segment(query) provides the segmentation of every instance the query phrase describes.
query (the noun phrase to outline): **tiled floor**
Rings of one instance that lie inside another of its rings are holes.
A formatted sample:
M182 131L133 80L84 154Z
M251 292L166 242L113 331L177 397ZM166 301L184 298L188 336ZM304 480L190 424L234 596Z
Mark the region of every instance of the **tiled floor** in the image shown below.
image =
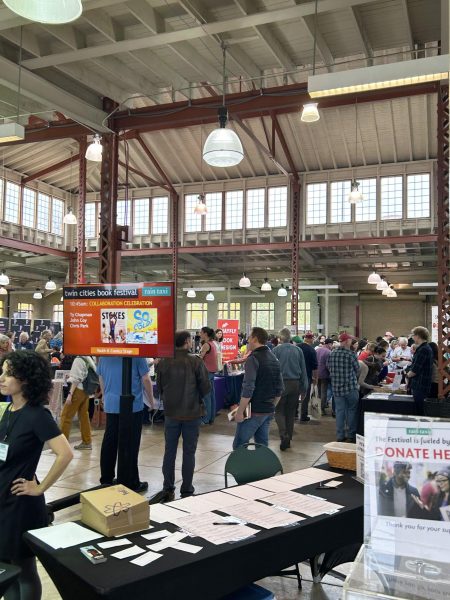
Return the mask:
M197 494L224 487L224 465L231 448L235 425L227 420L225 414L218 416L214 425L202 427L196 457L196 471L194 482ZM272 424L270 439L270 446L280 458L285 472L310 466L317 461L322 463L323 444L335 439L335 420L326 416L320 422L296 423L294 437L291 448L284 452L280 452L276 424ZM46 494L47 501L55 500L99 484L99 456L103 432L97 429L94 433L92 451L75 451L75 457L62 477ZM308 565L302 565L301 570L304 577L303 590L299 591L295 580L286 578L268 578L259 583L274 592L278 600L306 599L317 600L337 600L341 598L342 584L337 578L327 577L322 584L312 584ZM139 460L140 479L149 482L148 497L162 488L162 478L161 467L164 450L163 439L163 426L159 425L145 426L143 430ZM43 600L55 600L61 598L44 570L40 568L43 585ZM80 505L56 512L55 523L78 518ZM48 450L43 453L39 466L38 476L44 476L53 461L53 455ZM178 486L181 478L181 450L176 465L176 477ZM75 423L70 441L72 445L80 440L78 429Z

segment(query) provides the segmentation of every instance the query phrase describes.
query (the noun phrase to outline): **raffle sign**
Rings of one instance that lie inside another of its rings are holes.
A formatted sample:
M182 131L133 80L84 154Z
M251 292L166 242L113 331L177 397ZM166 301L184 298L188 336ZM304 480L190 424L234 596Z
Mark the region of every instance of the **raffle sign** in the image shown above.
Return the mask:
M217 328L223 330L222 351L222 359L223 363L235 359L238 354L238 342L239 324L239 320L233 320L219 319L217 322Z
M66 353L76 355L150 357L157 358L174 356L174 332L175 328L174 307L174 282L152 283L138 283L68 286L63 289L64 307L64 348Z

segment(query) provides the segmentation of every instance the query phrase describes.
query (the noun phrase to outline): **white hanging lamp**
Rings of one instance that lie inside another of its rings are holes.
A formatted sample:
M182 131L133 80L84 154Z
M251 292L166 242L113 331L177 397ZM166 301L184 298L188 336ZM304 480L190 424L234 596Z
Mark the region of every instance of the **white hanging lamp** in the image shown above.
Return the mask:
M103 148L101 143L101 139L99 134L95 134L93 140L88 147L86 151L85 158L90 161L97 162L102 162L102 154Z
M203 193L198 196L198 202L194 209L194 213L198 215L206 215L207 213L207 207L205 201L205 194Z
M6 295L8 294L8 290L5 287L1 286L0 289L0 295Z
M315 122L319 120L320 116L318 109L318 104L314 102L310 102L303 105L301 116L300 118L302 122L309 123ZM312 76L315 76L316 60L317 31L317 16L318 0L315 0L314 28L313 47L313 61Z
M48 278L48 280L45 285L45 290L49 291L53 291L56 290L56 284L52 279L50 275Z
M358 203L363 201L364 197L362 193L359 189L360 184L357 180L353 179L351 183L351 190L348 196L348 202L351 204L358 204Z
M239 287L243 288L247 288L251 286L251 282L249 278L247 277L245 271L239 282Z
M397 294L395 290L392 285L390 285L387 290L386 296L389 298L392 298L397 297ZM383 293L384 295L384 290Z
M279 289L277 293L278 297L286 297L288 293L286 288L285 287L283 283L281 283L281 287Z
M5 286L5 285L9 285L10 281L9 277L5 274L3 270L2 270L0 274L0 285Z
M4 0L4 4L11 10L20 16L29 20L41 23L50 24L62 24L74 21L80 17L83 11L81 0Z
M73 214L71 206L70 208L69 206L67 214L64 216L63 223L69 225L77 225L77 219L75 215Z
M208 294L206 296L206 300L209 301L214 301L215 298L212 292L208 292Z
M33 299L38 299L38 300L42 299L42 294L39 288L37 288L33 295Z
M223 95L222 106L218 109L219 127L210 133L203 147L203 160L211 166L225 168L235 166L241 162L244 157L244 153L241 141L234 131L226 127L228 116L228 112L225 105L226 99L226 44L222 42L223 60Z
M388 283L388 287L384 288L382 291L382 295L385 296L389 296L390 291L391 289Z
M381 278L374 270L369 276L367 282L369 284L377 284L381 282Z
M196 293L194 288L192 286L187 292L187 297L190 298L194 298L196 297Z
M388 287L388 284L386 280L382 277L381 276L381 281L376 285L376 289L379 291L382 291Z
M261 291L263 292L267 292L272 291L272 287L266 276L264 279L264 281L261 287Z

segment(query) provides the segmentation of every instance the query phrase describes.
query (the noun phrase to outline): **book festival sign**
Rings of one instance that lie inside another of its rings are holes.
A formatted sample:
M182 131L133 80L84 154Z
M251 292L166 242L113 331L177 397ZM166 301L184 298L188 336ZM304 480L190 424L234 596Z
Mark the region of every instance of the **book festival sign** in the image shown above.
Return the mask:
M139 283L76 285L64 287L63 291L64 313L64 348L67 353L77 355L137 357L170 357L174 355L174 287L172 281L159 283Z

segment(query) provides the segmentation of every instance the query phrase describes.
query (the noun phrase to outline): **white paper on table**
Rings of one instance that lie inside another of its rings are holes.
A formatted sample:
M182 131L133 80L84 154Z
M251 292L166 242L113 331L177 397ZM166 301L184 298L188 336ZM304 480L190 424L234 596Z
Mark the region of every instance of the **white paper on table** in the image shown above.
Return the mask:
M221 510L221 508L232 505L241 503L241 499L239 497L226 493L223 491L217 491L213 492L207 493L202 496L206 501L214 506L214 510Z
M149 551L130 561L130 563L134 564L138 566L145 566L163 556L164 555L160 554L150 551Z
M261 489L248 484L245 485L237 486L231 488L227 488L223 490L225 493L233 495L246 500L255 500L259 499L264 498L270 495L272 493Z
M318 516L334 510L342 508L342 506L317 497L306 495L291 491L273 495L267 499L267 502L312 517Z
M145 552L145 549L143 549L138 546L135 545L131 547L121 551L115 553L110 556L112 556L119 559L123 559L141 554Z
M212 512L199 515L189 515L180 520L178 525L192 536L196 537L200 537L216 545L246 539L255 535L257 531L245 525L235 524L237 525L222 524L220 516ZM221 523L215 526L214 523Z
M303 517L298 516L255 501L249 501L238 505L222 509L232 516L239 518L265 529L269 529L291 525L303 520Z
M172 548L182 551L194 554L202 550L204 548L199 546L182 542L178 542L172 546L174 547Z
M152 540L164 538L171 535L172 532L171 532L167 530L159 530L161 531L157 531L147 534L142 534L142 537L147 540Z
M46 527L29 531L33 536L55 549L62 548L66 548L99 539L104 537L103 534L93 531L73 522L69 522L50 527Z
M179 518L186 516L186 513L180 510L176 510L175 508L169 507L164 504L155 504L151 505L150 512L150 519L155 522L162 523L168 522L176 525Z
M215 505L210 503L205 500L203 495L198 496L192 496L184 498L171 502L165 504L166 506L192 514L200 514L206 512L210 512L216 508Z
M163 549L171 547L178 542L187 537L187 534L183 532L176 532L166 537L160 541L156 543L151 545L147 545L147 549L148 548L153 551L158 552Z
M330 480L332 481L327 481L324 485L329 488L335 488L339 486L344 482L340 481Z
M291 483L272 478L262 480L253 482L250 485L273 493L286 491L290 491L298 487L295 483Z
M121 538L123 539L112 540L104 542L99 543L97 544L100 548L105 549L107 549L115 547L128 545L132 543L126 538Z
M297 484L297 487L302 487L323 481L340 477L343 476L323 469L311 468L304 469L280 475L275 476L275 479L285 482Z

